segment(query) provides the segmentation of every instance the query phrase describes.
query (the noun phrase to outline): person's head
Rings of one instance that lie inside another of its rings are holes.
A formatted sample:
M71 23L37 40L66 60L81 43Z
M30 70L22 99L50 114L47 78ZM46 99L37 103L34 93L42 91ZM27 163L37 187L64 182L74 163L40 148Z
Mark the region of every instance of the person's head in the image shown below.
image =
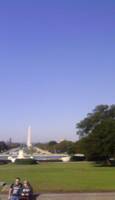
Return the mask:
M24 187L29 187L30 185L30 184L28 180L24 180L23 183Z
M15 182L15 183L17 186L20 182L20 178L18 177L16 177Z

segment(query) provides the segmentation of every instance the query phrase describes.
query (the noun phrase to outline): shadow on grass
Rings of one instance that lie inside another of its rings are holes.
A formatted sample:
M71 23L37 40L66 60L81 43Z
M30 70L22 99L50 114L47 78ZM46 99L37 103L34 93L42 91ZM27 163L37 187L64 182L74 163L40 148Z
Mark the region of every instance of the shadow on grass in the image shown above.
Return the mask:
M92 163L94 167L115 167L115 162L111 162L101 161L96 161Z
M40 195L40 193L34 193L32 200L37 200Z

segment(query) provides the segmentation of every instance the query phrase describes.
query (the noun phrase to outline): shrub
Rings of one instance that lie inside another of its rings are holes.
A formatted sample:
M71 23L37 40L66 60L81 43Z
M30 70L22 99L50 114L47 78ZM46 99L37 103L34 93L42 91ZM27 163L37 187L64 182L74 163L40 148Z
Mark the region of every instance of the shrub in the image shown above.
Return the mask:
M70 161L82 161L86 160L85 156L82 157L73 155L73 157L72 155Z
M37 164L37 161L33 159L16 159L15 164L22 164L26 165L27 163L27 165L32 164Z
M7 164L11 162L12 161L6 160L0 160L0 165Z

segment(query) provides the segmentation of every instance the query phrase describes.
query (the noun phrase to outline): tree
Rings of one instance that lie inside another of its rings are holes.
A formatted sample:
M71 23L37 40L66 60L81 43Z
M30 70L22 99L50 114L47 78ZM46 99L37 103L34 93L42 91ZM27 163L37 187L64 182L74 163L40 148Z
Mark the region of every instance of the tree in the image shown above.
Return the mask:
M88 135L95 129L97 125L99 125L102 121L107 119L111 119L115 120L115 105L107 106L109 105L98 105L93 111L92 113L88 113L86 118L79 122L76 126L77 130L77 134L81 137Z
M110 158L115 158L115 120L111 119L106 119L108 120L104 120L99 124L96 127L89 135L83 138L79 141L78 142L79 145L82 153L84 153L87 159L90 160L102 160L107 162L105 163L110 163Z
M72 147L73 149L73 142L71 141L64 140L62 141L56 145L57 152L62 153L67 153L71 154L73 151Z
M79 141L78 140L77 147L82 151L80 152L84 153L88 160L105 160L108 164L110 161L110 157L115 158L115 105L107 106L109 105L98 105L100 106L96 106L92 113L89 113L86 118L79 123L77 125L78 130L77 132L81 138Z
M96 127L89 136L85 137L82 141L81 145L84 150L85 150L85 154L87 158L87 159L92 160L103 160L107 162L108 164L110 161L110 157L115 158L115 120L111 119L107 119L109 120L104 120L98 125Z
M0 152L2 152L8 150L8 148L5 142L4 141L0 141Z
M56 148L57 142L52 140L52 142L51 140L48 144L48 150L53 153L56 153Z

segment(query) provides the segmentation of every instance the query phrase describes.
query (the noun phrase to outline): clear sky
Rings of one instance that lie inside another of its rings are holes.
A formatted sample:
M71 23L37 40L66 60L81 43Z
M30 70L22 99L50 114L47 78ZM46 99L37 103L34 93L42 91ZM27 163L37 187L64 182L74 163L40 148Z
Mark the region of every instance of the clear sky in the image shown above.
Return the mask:
M0 3L0 140L7 140L10 136L15 141L25 141L27 133L28 124L32 126L33 138L34 142L65 139L77 140L75 125L82 119L98 104L115 104L115 0L48 0L1 0Z

